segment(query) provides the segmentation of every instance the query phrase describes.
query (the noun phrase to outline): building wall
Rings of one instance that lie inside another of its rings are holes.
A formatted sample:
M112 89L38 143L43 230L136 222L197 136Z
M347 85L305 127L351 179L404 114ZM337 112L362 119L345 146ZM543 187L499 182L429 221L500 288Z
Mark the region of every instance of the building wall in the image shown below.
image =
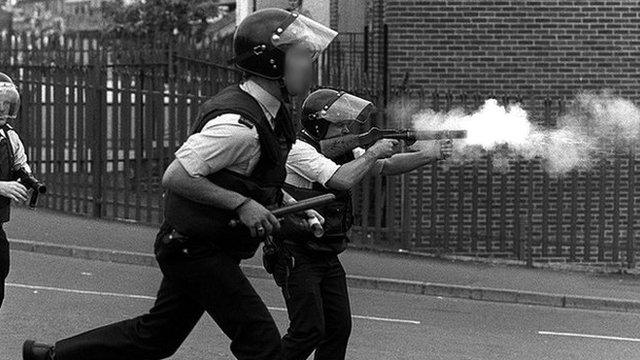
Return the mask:
M506 93L521 93L539 96L568 96L585 89L611 88L628 97L636 98L640 97L640 89L637 85L640 74L640 2L632 0L624 1L603 0L553 1L544 0L462 1L431 1L393 0L384 2L384 21L389 27L390 80L396 84L408 72L413 87L424 86L431 88Z
M338 18L336 29L342 33L362 33L366 24L365 20L366 8L366 0L341 0L337 2L337 14Z
M523 95L530 110L540 112L544 98L569 99L579 91L609 88L618 94L636 101L640 100L639 74L640 70L640 1L585 0L579 1L514 0L494 1L452 1L370 0L371 9L369 21L374 32L371 39L373 47L385 47L381 42L382 26L386 24L389 30L389 79L391 87L400 85L408 74L407 86L412 90L423 89L423 106L430 106L431 93L437 89L441 100L449 90L456 100L462 93L477 93L482 98L507 95ZM517 253L517 242L527 235L532 241L534 255L592 262L625 262L627 254L637 253L636 237L640 234L640 189L638 180L640 169L636 156L630 159L623 149L617 157L610 153L590 171L579 171L560 178L548 177L539 164L512 161L506 172L495 171L485 158L459 166L426 167L408 174L388 189L396 194L386 205L394 208L394 218L387 218L387 226L405 231L403 241L423 249L446 249L453 252Z
M330 5L329 1L321 1L303 0L303 8L307 9L311 14L312 18L317 21L328 26L330 25ZM256 0L256 9L262 9L272 7L285 9L289 7L289 2L286 0ZM253 8L253 0L238 0L241 1L249 2L249 7Z

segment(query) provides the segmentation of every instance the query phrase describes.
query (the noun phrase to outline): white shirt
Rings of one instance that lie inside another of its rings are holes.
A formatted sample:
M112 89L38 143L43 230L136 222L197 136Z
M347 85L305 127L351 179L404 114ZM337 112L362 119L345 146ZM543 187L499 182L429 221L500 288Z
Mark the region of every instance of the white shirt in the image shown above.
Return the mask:
M14 169L26 168L24 169L30 173L31 169L27 162L27 158L23 144L17 133L12 128L7 131L12 148L14 157ZM0 139L5 138L5 132L0 129Z
M340 167L337 163L321 154L312 145L298 139L293 145L291 150L288 156L286 165L287 175L285 181L286 183L297 187L310 189L316 181L326 187L326 184ZM363 155L365 150L361 148L357 148L353 150L353 154L356 158Z
M260 145L257 131L255 126L250 128L239 122L241 115L229 113L221 115L209 121L199 133L191 135L181 147L175 153L176 158L191 176L206 176L225 168L243 175L248 175L252 172L260 158ZM249 80L240 85L241 89L256 99L261 106L268 120L272 126L281 104L279 100L270 94L253 81Z

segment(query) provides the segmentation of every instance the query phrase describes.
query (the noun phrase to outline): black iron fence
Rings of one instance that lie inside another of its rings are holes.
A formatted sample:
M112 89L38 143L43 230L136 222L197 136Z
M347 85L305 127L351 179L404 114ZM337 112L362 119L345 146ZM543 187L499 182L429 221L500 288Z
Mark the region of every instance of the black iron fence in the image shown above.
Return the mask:
M59 38L55 44L27 37L8 39L12 54L0 53L0 71L7 72L15 79L21 91L23 102L20 122L14 124L21 135L36 174L48 183L50 192L40 200L46 208L92 216L157 224L162 218L161 175L186 137L198 105L228 84L237 82L241 75L235 70L204 59L196 45L179 41L143 43L79 37ZM636 174L640 169L633 151L619 149L604 155L592 171L574 171L561 178L550 177L537 160L510 159L506 170L498 171L492 167L492 154L487 152L474 161L450 165L431 165L401 176L367 178L353 191L357 216L352 240L364 245L412 250L507 257L613 263L635 266L635 235L640 228L637 218L639 189ZM357 86L353 91L379 104L405 102L402 106L412 109L448 110L456 106L472 111L493 94L451 94L425 89L421 91L394 91L385 99L385 91ZM552 126L565 105L560 100L516 98L499 97L503 103L518 101L534 114L537 122ZM391 127L411 126L406 119L397 119L381 110L373 121L376 126ZM339 75L328 72L327 82Z

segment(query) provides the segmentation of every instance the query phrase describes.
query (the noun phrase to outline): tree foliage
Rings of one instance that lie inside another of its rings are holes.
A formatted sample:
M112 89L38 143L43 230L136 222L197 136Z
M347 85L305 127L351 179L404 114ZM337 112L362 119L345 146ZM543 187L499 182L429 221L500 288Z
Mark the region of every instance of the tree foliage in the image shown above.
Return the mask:
M216 16L218 4L216 0L138 0L132 3L125 5L123 0L102 2L102 14L110 23L105 32L127 35L142 35L162 33L201 34L208 25L207 20Z

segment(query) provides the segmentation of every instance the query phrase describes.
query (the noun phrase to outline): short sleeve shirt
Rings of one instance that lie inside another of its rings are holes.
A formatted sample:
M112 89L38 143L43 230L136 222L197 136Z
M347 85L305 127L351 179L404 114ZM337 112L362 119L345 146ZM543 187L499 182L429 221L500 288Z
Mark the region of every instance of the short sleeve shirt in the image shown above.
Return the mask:
M258 163L260 156L260 145L256 128L246 126L240 122L241 115L228 113L221 115L207 122L200 132L192 135L185 142L175 153L176 158L191 176L205 176L223 169L227 169L243 175L249 175ZM280 107L281 102L254 82L249 80L240 85L241 89L256 99L261 106L267 118L274 127L273 121Z

